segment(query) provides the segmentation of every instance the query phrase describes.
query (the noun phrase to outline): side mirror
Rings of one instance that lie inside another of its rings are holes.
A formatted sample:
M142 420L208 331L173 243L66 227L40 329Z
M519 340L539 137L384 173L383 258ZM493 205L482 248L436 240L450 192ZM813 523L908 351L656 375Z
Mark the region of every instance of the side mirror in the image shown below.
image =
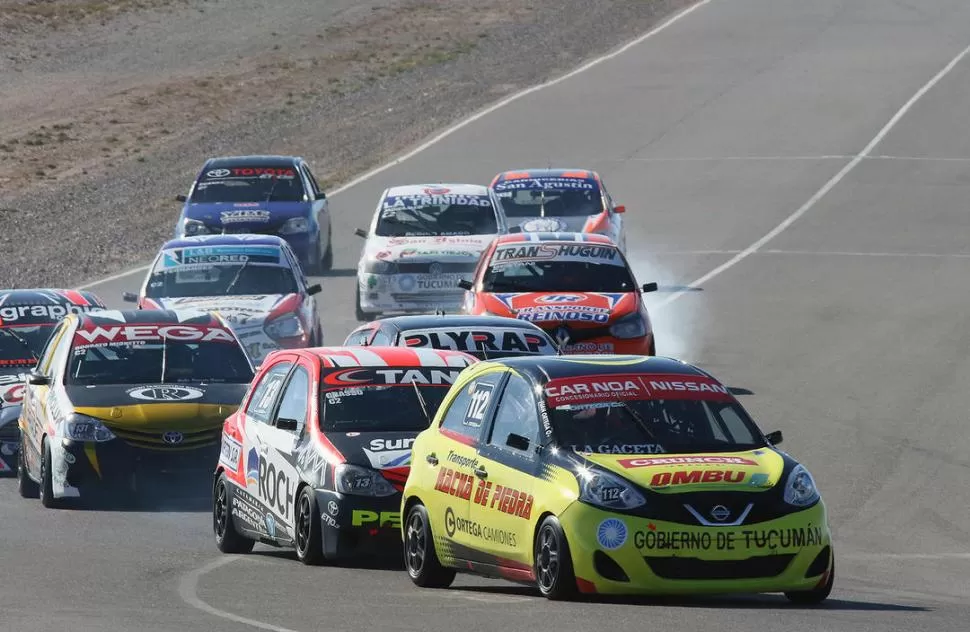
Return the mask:
M175 196L175 200L181 202L186 202L187 200L187 196L183 194L179 194Z
M48 385L50 381L49 377L40 373L36 372L36 370L32 370L27 377L27 382L32 385Z
M528 451L530 446L530 440L526 437L514 433L510 433L507 438L506 443L507 446L520 451Z
M358 228L354 230L354 234L358 236L366 239L368 237L368 233L367 231L363 229Z
M472 290L474 286L472 282L461 278L458 282L458 286L463 289L468 290Z
M325 192L321 191L318 191L315 197L316 200L326 200L327 198Z
M652 283L647 283L642 286L642 292L646 293L658 291L658 282L650 282Z
M315 284L307 287L307 293L312 296L322 291L322 286L319 284Z
M616 205L614 208L614 213L616 213L621 214L626 212L626 210L625 205Z
M783 434L781 430L776 430L765 435L765 437L770 444L775 445L781 444L783 440Z
M296 431L298 426L297 420L288 418L277 418L276 422L276 426L278 429L290 431Z
M123 292L122 297L125 302L138 303L138 295L132 292L125 291L127 292Z

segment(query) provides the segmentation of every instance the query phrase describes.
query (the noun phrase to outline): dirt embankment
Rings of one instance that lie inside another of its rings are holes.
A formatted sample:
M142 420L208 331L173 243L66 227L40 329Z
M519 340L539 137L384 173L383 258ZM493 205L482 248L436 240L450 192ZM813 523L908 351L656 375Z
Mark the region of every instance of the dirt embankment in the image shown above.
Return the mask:
M209 155L264 152L300 154L310 159L328 187L393 154L440 127L507 94L555 74L634 36L690 0L331 0L327 2L240 0L0 0L0 159L0 286L74 285L147 260L171 233L178 210L171 195L186 190L202 161Z

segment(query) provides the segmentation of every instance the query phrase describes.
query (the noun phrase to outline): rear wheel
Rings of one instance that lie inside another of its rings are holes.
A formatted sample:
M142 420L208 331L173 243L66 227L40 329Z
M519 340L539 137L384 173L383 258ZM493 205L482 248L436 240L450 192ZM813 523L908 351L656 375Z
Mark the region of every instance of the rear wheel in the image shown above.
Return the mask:
M24 444L22 440L18 455L17 471L18 487L18 491L21 497L33 499L39 497L39 486L34 480L30 478L25 461L24 452Z
M333 251L332 232L332 228L328 225L327 244L327 249L323 256L319 265L320 271L322 273L331 270L333 266Z
M295 539L297 557L304 565L318 565L324 562L323 546L320 520L315 495L312 487L304 486L297 498Z
M557 519L551 515L543 520L535 541L534 552L534 570L538 587L542 595L552 600L566 600L574 597L576 593L576 582L569 547L564 533Z
M225 474L221 473L214 490L213 505L213 528L217 547L221 552L229 554L242 554L251 552L255 546L255 541L244 536L236 529L231 512L231 492Z
M55 497L53 492L52 475L52 457L48 440L44 438L42 448L41 471L41 482L39 487L40 499L42 505L47 508L60 508L64 505L63 500Z
M437 556L427 510L422 504L414 504L407 513L404 546L404 560L408 573L414 584L422 587L437 588L446 588L451 585L457 573L454 569L446 568L441 564Z
M361 322L368 322L374 320L378 315L377 313L367 312L363 311L361 307L361 297L359 283L356 292L355 313L356 319Z
M833 588L835 572L833 560L826 582L821 586L812 589L807 591L800 591L786 592L785 596L792 602L799 605L816 605L821 603L828 598Z

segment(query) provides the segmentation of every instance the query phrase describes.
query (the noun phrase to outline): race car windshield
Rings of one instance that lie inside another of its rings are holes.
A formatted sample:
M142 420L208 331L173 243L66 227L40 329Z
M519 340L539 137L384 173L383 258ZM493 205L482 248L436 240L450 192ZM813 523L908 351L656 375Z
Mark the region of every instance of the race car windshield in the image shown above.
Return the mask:
M486 271L483 281L483 291L488 292L609 292L616 293L631 292L635 290L636 283L628 269L622 265L618 265L576 261L523 261L511 263L494 264Z
M50 335L56 324L47 325L7 326L0 326L0 370L8 366L32 366L43 349Z
M203 266L188 266L165 268L163 260L152 274L146 287L146 296L152 298L162 297L169 298L204 296L282 294L296 293L299 289L293 271L286 267L275 265L264 265L251 263L211 264Z
M375 431L421 431L429 426L412 384L389 386L377 385L357 386L326 391L322 394L323 430L368 432ZM448 390L447 386L422 386L418 387L431 415L435 413Z
M603 211L603 203L601 193L594 180L560 179L537 180L506 181L497 185L496 190L503 209L507 217L570 217L594 215Z
M305 190L302 182L293 169L287 168L247 168L213 169L205 173L196 185L189 199L190 203L234 203L257 202L305 202Z
M130 343L102 343L97 346L74 347L64 383L78 385L103 385L175 383L249 383L253 376L253 371L243 351L238 345L215 342L183 342L171 340Z
M496 215L490 199L484 196L445 195L409 196L389 196L384 200L375 230L377 236L393 237L416 236L456 236L494 234L498 231Z
M646 454L743 451L765 446L760 431L739 404L720 401L692 400L634 400L622 402L565 405L552 409L551 419L557 440L561 447L582 452L617 454Z

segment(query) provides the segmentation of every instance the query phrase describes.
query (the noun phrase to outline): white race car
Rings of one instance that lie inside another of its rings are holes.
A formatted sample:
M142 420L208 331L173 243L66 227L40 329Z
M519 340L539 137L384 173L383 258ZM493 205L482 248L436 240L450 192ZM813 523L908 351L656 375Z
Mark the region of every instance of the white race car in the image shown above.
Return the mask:
M356 318L365 322L385 313L424 313L434 310L458 312L465 292L457 285L460 278L468 278L477 265L480 255L495 236L507 232L506 221L494 193L489 187L470 184L425 184L392 187L383 191L368 232L358 228L356 234L366 239L357 272Z

